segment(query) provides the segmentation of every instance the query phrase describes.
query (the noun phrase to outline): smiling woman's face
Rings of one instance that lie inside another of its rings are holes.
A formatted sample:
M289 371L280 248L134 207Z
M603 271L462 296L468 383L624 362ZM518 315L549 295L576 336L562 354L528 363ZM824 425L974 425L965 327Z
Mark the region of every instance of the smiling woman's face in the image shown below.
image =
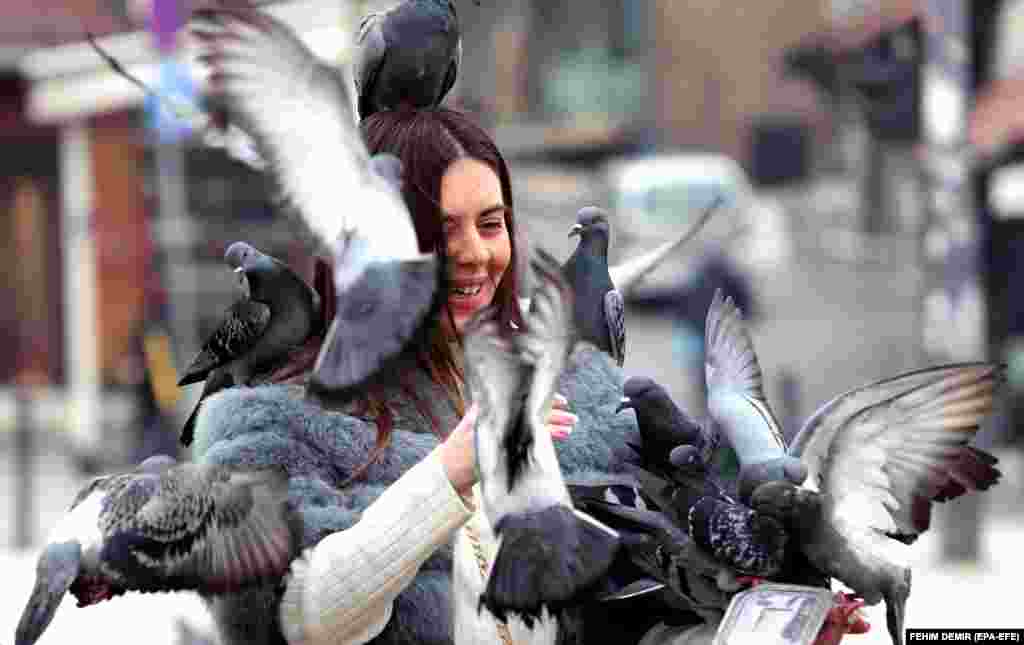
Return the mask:
M447 307L458 333L462 332L466 323L478 310L491 304L497 288L510 264L511 256L511 242L505 219L506 209L498 176L486 163L470 158L461 158L452 163L442 178L441 187L441 210L450 266L449 273L451 284L447 302Z

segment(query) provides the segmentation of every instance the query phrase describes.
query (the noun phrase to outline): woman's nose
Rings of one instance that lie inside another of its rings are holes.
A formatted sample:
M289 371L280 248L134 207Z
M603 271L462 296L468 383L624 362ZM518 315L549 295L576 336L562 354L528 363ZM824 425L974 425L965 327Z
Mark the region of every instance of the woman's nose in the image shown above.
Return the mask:
M449 248L449 254L456 263L468 265L485 263L487 259L487 249L481 237L474 231L470 231L458 237L451 246L455 248Z

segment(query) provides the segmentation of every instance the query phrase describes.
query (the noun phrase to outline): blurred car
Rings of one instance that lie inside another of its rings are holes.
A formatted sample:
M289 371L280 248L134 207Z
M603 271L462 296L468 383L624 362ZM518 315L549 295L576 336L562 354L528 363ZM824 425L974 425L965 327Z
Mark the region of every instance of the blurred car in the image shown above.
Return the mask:
M722 210L707 223L695 243L681 252L694 257L693 249L702 244L718 246L737 261L749 267L778 264L790 254L782 202L767 194L758 194L744 169L730 156L709 152L695 152L657 155L611 161L603 167L614 232L625 246L649 246L665 240L688 227L718 195L723 199Z

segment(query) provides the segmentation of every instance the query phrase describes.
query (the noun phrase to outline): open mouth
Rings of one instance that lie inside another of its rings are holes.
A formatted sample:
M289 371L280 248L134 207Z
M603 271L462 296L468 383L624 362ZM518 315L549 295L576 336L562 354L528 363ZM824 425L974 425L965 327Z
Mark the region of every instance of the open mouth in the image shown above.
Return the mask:
M478 284L476 285L457 287L452 287L451 290L452 294L459 297L472 297L478 295L482 289L482 285Z

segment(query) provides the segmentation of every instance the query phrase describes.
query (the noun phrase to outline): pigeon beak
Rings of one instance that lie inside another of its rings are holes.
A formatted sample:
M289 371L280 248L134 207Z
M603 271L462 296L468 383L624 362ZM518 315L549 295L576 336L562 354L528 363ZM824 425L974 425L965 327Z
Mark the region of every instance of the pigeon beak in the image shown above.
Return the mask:
M570 230L567 237L571 237L581 235L584 227L580 224L575 224Z
M618 413L626 409L630 409L634 408L632 400L628 397L622 397L617 407L615 412Z
M37 576L34 588L16 629L15 645L33 645L44 632L52 620L67 590L78 575L80 564L80 546L76 543L63 543L48 546L41 556L37 569Z

